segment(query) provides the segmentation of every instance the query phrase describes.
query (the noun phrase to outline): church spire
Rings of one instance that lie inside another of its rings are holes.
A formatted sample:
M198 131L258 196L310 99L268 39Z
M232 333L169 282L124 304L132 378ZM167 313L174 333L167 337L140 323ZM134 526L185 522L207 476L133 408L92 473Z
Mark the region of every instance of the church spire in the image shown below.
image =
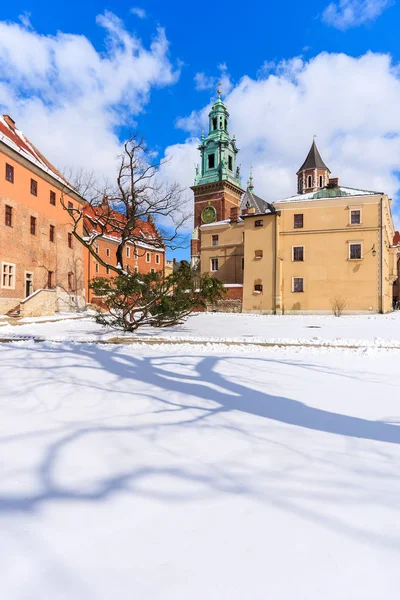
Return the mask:
M253 167L251 164L250 170L250 174L247 189L250 193L253 193L254 190L253 177L252 171Z
M202 136L199 148L201 155L201 163L196 169L195 186L220 181L227 180L239 187L241 186L239 170L236 166L236 156L239 150L236 145L235 135L231 138L228 131L229 119L229 113L226 106L221 98L221 84L219 84L217 91L218 96L211 108L209 115L209 131L207 137Z
M308 154L304 162L297 173L298 181L298 193L308 193L319 190L328 185L329 179L330 171L322 159L316 144L314 135L312 144Z

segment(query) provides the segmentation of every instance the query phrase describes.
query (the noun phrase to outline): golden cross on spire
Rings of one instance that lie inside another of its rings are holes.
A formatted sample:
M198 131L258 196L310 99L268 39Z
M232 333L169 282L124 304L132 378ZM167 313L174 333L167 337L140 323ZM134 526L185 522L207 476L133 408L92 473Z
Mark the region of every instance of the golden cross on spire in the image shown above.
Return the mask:
M221 89L222 83L220 80L218 83L218 87L217 91L219 98L221 95Z

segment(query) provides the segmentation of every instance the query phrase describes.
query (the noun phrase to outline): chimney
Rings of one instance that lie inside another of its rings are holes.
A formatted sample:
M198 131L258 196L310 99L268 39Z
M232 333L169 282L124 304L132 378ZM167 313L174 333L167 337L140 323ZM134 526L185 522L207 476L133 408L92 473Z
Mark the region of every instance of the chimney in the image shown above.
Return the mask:
M339 187L339 185L338 178L329 178L328 186L326 187L331 188L335 188Z
M104 208L108 208L109 204L108 205L108 200L107 196L103 196L101 203L101 207Z
M232 207L230 211L230 220L231 222L235 222L237 223L239 219L239 208L237 207Z
M154 220L151 214L149 214L148 217L148 223L152 226L154 227Z
M15 122L11 117L10 115L4 114L3 117L8 126L14 131L15 129Z

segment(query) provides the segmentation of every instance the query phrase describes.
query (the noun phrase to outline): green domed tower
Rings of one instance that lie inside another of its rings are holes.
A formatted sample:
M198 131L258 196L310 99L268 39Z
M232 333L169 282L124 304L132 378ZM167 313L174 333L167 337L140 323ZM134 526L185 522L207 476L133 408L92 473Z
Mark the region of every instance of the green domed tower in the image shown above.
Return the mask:
M201 245L201 226L215 222L228 220L239 213L241 196L245 192L241 189L240 170L236 163L238 149L236 143L235 136L230 137L228 130L229 122L229 113L221 98L221 92L218 88L218 98L212 106L209 116L209 131L206 137L202 134L199 147L201 159L201 163L196 168L195 180L192 189L194 193L194 227L191 246L192 264L200 269Z
M201 163L197 169L194 186L225 180L230 181L234 184L240 187L239 169L236 166L236 157L238 152L235 137L230 137L228 132L229 118L229 114L227 109L220 96L221 92L218 89L218 98L213 105L209 115L209 132L206 138L202 133L201 143L199 147L201 158Z

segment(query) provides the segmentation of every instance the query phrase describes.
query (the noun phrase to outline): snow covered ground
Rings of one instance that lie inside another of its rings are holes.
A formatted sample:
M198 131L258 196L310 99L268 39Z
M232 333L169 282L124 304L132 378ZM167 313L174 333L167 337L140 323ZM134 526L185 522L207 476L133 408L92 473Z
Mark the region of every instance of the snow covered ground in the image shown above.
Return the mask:
M7 600L188 600L338 600L397 600L400 581L400 427L399 372L400 349L276 348L209 344L105 345L67 341L105 335L87 319L57 323L30 324L10 328L12 334L36 335L65 341L35 343L29 339L0 345L0 598ZM280 318L231 315L199 315L177 330L161 334L165 336L236 338L252 335L258 338L313 339L307 325L320 324L320 339L400 340L398 317L290 317Z
M126 337L189 341L235 341L243 343L296 343L340 345L387 345L400 346L400 310L386 315L370 315L337 317L331 316L281 316L205 313L192 315L183 325L166 329L146 328L141 329L135 334L126 334ZM63 340L88 341L105 340L116 336L123 337L120 332L108 331L95 323L92 317L66 319L56 324L49 322L42 322L38 319L16 326L10 325L0 326L0 337L15 337L34 336L48 340Z

